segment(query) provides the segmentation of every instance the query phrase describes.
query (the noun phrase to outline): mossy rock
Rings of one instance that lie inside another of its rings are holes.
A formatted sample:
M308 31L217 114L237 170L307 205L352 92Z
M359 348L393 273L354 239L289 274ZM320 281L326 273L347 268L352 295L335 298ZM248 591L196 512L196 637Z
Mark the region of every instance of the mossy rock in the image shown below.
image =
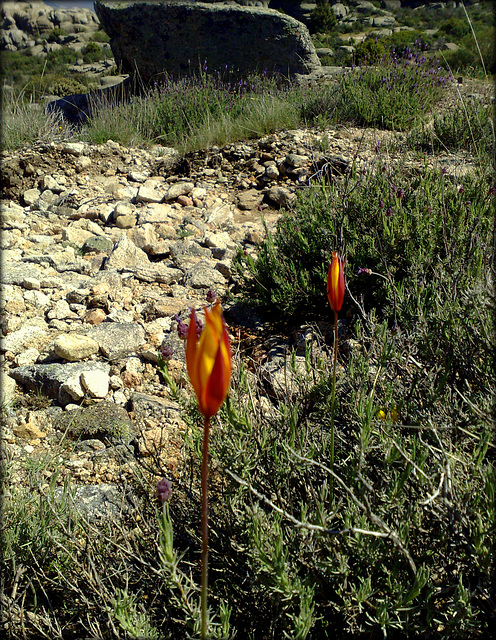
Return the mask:
M54 421L54 427L67 433L70 438L83 440L91 438L109 439L113 442L117 439L129 443L135 435L135 430L132 422L127 412L123 407L107 401L102 401L86 407L75 409L58 415Z

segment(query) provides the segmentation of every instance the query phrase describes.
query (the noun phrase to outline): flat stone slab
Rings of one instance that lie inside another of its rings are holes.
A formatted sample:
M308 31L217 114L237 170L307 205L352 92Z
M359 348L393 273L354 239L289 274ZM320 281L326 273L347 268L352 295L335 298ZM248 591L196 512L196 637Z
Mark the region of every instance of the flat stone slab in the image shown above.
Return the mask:
M10 370L9 375L20 384L28 389L42 394L50 398L58 399L60 387L71 377L88 370L99 370L109 372L111 367L106 363L100 362L77 362L75 363L58 363L36 364L18 367Z

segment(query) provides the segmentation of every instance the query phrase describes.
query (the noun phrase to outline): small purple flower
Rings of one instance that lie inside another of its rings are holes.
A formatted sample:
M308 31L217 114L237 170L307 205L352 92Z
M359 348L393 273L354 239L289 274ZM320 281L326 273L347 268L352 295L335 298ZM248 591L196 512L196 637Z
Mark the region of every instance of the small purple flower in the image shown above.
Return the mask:
M196 326L197 338L200 338L201 332L202 334L203 326L202 321L195 315Z
M398 198L401 199L403 198L404 194L404 190L401 188L400 188L397 193Z
M397 189L395 185L393 183L391 186L391 191L392 193L396 193Z
M385 203L383 199L380 199L379 204L379 208L382 209L385 207Z
M164 504L169 499L172 493L172 485L171 481L164 477L163 479L158 482L156 487L158 499Z
M462 186L464 185L460 186L459 191L459 193L463 193L464 191L464 187Z
M496 191L496 187L493 185L490 186L488 191L489 195L493 195Z
M362 268L361 266L358 270L357 275L371 275L372 273L371 269L367 268Z
M385 212L387 217L391 217L393 215L393 211L391 207L388 207Z
M209 289L206 295L206 299L209 304L214 303L217 297L215 293L212 289Z
M441 170L441 174L444 175L447 173L447 170L444 166Z
M471 201L467 201L465 204L468 209L471 205Z
M378 153L380 152L381 140L380 139L378 140L377 141L375 149L375 152Z
M173 350L171 346L163 345L161 349L161 356L164 361L166 361L170 360L173 354Z
M188 331L188 325L187 325L182 321L178 315L175 315L174 318L176 320L177 324L177 329L178 337L182 339L186 339Z

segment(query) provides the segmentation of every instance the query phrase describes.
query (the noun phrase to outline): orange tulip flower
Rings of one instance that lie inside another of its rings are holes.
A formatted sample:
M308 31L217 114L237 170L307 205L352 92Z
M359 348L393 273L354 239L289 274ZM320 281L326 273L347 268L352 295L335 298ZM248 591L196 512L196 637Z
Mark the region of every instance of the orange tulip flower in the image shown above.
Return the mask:
M232 368L231 353L228 335L220 304L218 300L212 310L205 308L205 325L198 341L196 322L196 315L193 308L191 313L186 345L186 361L188 374L197 397L201 413L208 419L216 414L226 397L229 386Z
M328 274L327 283L327 292L330 305L332 310L336 313L340 311L342 306L345 292L344 269L345 262L339 256L338 252L334 251L332 255L332 259Z

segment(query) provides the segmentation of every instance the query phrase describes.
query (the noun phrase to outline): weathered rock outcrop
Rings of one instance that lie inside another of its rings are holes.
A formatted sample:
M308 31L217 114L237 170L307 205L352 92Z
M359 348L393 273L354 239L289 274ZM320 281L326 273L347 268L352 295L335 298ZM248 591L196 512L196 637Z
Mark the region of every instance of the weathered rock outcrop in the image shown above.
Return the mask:
M149 0L116 3L105 0L96 0L95 10L103 28L111 38L111 47L117 64L127 73L137 72L145 83L159 81L164 72L178 77L196 72L205 64L211 72L216 70L229 73L232 78L245 78L249 74L255 72L279 73L286 77L308 73L321 65L307 29L303 24L274 10L233 5L181 2L170 2L159 3Z
M100 28L94 13L88 9L69 8L65 9L55 9L40 1L34 2L3 2L0 11L0 49L15 50L35 46L37 39L46 37L55 29L59 29L68 35L76 36L86 42L90 35Z

